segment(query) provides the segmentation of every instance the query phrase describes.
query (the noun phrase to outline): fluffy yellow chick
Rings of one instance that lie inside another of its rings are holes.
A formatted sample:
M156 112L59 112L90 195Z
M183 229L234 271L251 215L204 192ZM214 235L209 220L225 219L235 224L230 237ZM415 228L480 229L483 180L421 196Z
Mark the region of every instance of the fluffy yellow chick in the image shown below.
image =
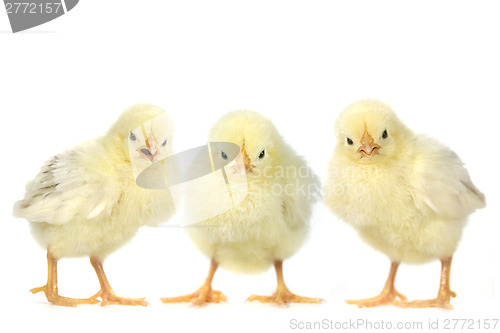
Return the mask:
M473 184L462 162L455 153L434 139L415 134L402 123L388 105L376 100L361 100L347 107L339 116L335 128L337 144L328 169L328 179L324 189L325 203L334 213L355 228L363 240L389 257L392 263L389 276L381 294L373 298L346 302L363 307L370 307L382 305L400 305L404 307L436 307L451 308L450 297L455 297L449 285L451 260L459 242L468 216L477 209L485 206L485 197ZM436 299L408 302L394 287L395 274L400 262L423 263L437 258L442 261L442 269L439 293Z
M53 157L44 164L35 179L27 184L25 198L15 203L14 216L26 218L31 223L32 233L38 242L47 249L48 269L48 280L45 286L32 289L33 293L44 291L49 302L65 306L75 306L79 304L97 303L97 297L101 298L101 304L148 305L143 299L129 299L116 296L111 288L103 270L102 263L105 257L130 240L141 226L148 224L153 225L167 220L174 212L171 196L164 190L149 190L138 187L135 183L132 166L140 166L144 168L172 153L171 136L173 132L173 124L164 111L154 105L138 104L127 109L105 135L79 145ZM78 299L63 297L58 294L57 279L57 263L59 258L89 256L98 277L101 289L97 294L87 299ZM143 124L151 119L147 127ZM139 127L141 131L131 131Z
M290 302L319 303L321 299L296 296L289 291L283 279L282 263L301 247L307 235L312 205L319 199L320 191L318 179L307 166L305 161L286 144L270 120L253 111L236 111L224 115L212 128L209 135L209 142L230 142L240 146L248 183L248 193L244 200L230 210L201 222L187 229L192 240L202 253L211 258L210 270L205 282L196 292L185 296L170 298L162 298L163 302L192 302L198 306L208 302L220 302L226 300L226 296L219 291L212 290L211 283L218 266L234 272L251 273L261 273L274 264L278 283L277 291L271 296L261 296L251 295L247 300L268 303L284 304ZM224 150L215 152L214 163L220 164L217 159L228 160L228 155Z

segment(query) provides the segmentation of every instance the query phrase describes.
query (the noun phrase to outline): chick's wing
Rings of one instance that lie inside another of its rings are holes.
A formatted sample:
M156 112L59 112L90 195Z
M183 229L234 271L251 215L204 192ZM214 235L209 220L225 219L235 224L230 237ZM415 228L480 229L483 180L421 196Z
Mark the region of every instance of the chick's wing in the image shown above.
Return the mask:
M284 219L292 227L306 223L309 221L312 211L312 205L321 200L321 185L318 177L307 165L306 161L301 157L288 152L289 158L286 169L287 171L287 178L286 182L283 186L282 206Z
M25 198L14 205L14 215L25 218L32 222L44 222L52 224L65 224L76 218L91 219L103 214L110 215L113 205L119 200L120 188L114 184L110 174L106 175L102 170L91 167L93 163L89 163L89 159L96 159L84 152L72 150L55 156L46 162L34 180L27 184Z
M418 207L423 208L427 206L440 215L453 218L460 218L465 217L470 214L475 210L485 206L485 199L483 194L474 186L466 169L457 154L438 142L429 138L422 138L416 144L417 150L411 167L410 180L412 188L412 194Z

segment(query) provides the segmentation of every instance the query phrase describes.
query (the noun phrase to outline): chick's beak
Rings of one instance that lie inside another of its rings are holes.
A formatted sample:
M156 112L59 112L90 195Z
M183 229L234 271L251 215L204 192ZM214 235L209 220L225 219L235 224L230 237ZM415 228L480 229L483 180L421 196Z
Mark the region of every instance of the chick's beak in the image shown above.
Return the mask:
M374 144L374 140L372 136L365 130L364 134L360 141L361 145L361 146L358 150L362 155L362 157L369 156L373 156L377 154L378 154L378 150L381 146L375 143Z
M158 144L156 138L152 135L146 139L146 145L138 148L137 151L141 152L144 156L144 157L148 159L152 162L154 161L157 155L158 151Z
M246 153L244 145L243 145L241 149L241 154L243 158L243 160L245 167L246 172L252 172L254 165L250 164L251 162L251 161L247 153Z

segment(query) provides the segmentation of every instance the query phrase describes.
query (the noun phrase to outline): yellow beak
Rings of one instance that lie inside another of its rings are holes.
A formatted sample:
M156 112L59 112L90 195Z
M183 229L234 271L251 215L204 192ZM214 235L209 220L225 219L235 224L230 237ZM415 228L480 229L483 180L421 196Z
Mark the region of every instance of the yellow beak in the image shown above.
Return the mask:
M137 150L141 152L144 156L152 162L155 158L157 154L158 150L158 144L156 138L152 135L150 135L146 140L146 145L138 148Z
M243 160L245 167L246 172L252 172L252 170L254 166L250 164L251 162L251 161L247 153L246 154L244 143L241 149L241 154L243 158Z
M378 150L380 147L378 144L374 143L374 140L372 136L368 133L366 129L365 130L364 134L360 142L361 143L361 147L357 150L362 154L362 158L364 156L373 156L377 154L378 154Z

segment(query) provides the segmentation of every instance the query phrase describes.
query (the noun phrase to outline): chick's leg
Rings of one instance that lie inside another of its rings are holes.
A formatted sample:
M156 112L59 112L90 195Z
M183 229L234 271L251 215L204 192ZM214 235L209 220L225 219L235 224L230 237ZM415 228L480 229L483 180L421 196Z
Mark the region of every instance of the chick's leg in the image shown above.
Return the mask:
M280 305L284 305L289 302L304 303L321 303L322 299L318 298L314 298L304 297L298 296L289 291L284 281L283 274L283 264L281 260L279 260L274 263L277 277L277 282L278 284L276 292L271 296L264 296L252 295L248 297L247 301L258 301L264 303L274 303Z
M406 308L420 308L435 307L439 307L447 309L453 309L453 307L450 303L450 297L456 297L456 294L450 290L450 274L452 257L441 259L442 266L441 273L440 286L437 298L429 300L418 300L410 302L403 303L402 306Z
M193 293L183 296L168 298L163 298L161 299L163 303L191 302L192 304L200 306L206 303L213 303L226 302L227 300L225 295L219 291L213 290L211 286L214 275L218 267L217 262L213 259L212 259L208 275L204 283L198 290Z
M347 300L346 303L349 304L354 304L361 308L364 307L372 307L384 305L400 305L402 301L406 301L406 297L395 290L394 282L399 262L392 262L389 275L385 285L381 293L376 297L358 300Z
M102 300L101 305L103 306L111 304L126 305L139 305L146 306L149 304L142 298L125 298L117 296L112 289L108 281L103 269L102 262L98 259L94 257L90 258L91 263L95 270L98 277L101 289L98 293L91 297L91 299L97 299L99 296Z
M49 250L47 250L48 273L47 284L41 287L31 289L30 291L34 294L40 292L44 292L46 296L48 301L54 304L64 306L75 307L79 304L93 304L97 303L97 300L91 299L78 299L65 297L58 295L57 268L57 263L58 259L51 254Z

